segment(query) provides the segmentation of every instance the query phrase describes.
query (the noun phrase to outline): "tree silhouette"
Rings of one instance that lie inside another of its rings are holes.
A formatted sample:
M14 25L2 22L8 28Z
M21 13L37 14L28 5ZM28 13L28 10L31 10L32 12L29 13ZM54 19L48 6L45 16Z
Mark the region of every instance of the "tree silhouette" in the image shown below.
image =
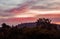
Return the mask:
M2 28L10 28L10 26L5 23L3 23L2 26Z
M50 24L51 22L51 20L43 18L43 22L47 23L45 24Z
M50 24L51 22L51 20L43 18L39 18L36 23L37 23L37 26L46 26Z

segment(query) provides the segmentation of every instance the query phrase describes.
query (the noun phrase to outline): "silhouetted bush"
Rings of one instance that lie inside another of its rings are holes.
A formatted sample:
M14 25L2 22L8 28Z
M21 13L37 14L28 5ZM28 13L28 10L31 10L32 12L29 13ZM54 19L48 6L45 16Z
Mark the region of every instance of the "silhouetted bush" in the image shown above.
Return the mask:
M2 28L10 28L10 26L4 23L2 24Z
M37 23L37 26L41 26L39 25L44 26L45 26L51 23L51 20L43 18L39 18L36 23Z

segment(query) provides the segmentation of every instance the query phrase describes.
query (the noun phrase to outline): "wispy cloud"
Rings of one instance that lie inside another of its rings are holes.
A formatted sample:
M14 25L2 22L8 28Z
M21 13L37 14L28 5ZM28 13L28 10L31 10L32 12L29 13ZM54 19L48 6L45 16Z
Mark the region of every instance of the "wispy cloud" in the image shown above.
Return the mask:
M33 7L34 8L35 6L35 9L44 9L51 10L55 10L59 9L60 11L60 6L59 8L60 4L60 0L40 0L40 1L36 3Z
M27 0L0 0L0 5L1 7L5 7L6 5L6 8L10 8L14 6L18 6L16 5L21 4Z

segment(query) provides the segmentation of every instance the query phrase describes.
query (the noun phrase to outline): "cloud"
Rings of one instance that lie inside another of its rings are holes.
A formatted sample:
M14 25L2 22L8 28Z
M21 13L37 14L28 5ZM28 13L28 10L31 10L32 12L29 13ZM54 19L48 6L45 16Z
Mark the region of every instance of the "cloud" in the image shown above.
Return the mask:
M25 13L35 14L39 14L37 15L42 14L60 14L60 10L52 10L48 11L50 10L45 11L39 10L31 10L33 9L30 10Z
M60 6L59 8L60 4L60 0L41 0L39 1L31 8L36 9L41 9L52 10L58 10L56 9L60 10Z
M0 10L5 11L6 10L10 10L10 9L18 7L18 5L19 5L27 1L28 0L0 0Z
M17 7L21 7L17 5L19 5L27 1L28 0L0 0L0 18L3 17L3 18L6 17L12 17L17 13L12 12L14 13L7 12L8 10L13 9Z
M52 16L49 16L49 15L46 16L46 15L41 15L41 14L60 14L60 0L0 0L0 21L2 23L2 22L6 22L10 24L10 21L12 23L13 21L14 23L20 23L22 21L24 22L25 21L25 22L28 22L29 20L34 21L34 19L36 19L40 17L42 18L42 17L50 18L51 19L55 20L53 22L59 22L60 21L60 15L59 16L58 15L52 15ZM34 17L34 18L29 18L29 17ZM16 21L19 20L18 22ZM38 16L38 15L40 15ZM35 17L37 17L35 18ZM15 13L16 12L16 13ZM23 18L23 19L22 19ZM26 18L27 18L27 19ZM16 20L15 19L16 19ZM25 19L26 19L26 20ZM15 22L14 22L15 21Z
M60 0L37 0L35 1L35 0L32 1L32 0L29 0L28 1L26 0L24 1L24 0L2 0L0 1L0 16L2 16L2 17L13 17L17 15L17 12L19 15L21 15L21 16L19 16L20 17L22 16L22 17L27 15L29 18L30 14L36 15L35 14L52 14L52 13L55 14L56 13L56 14L60 14L60 10L57 10L57 9L60 9L59 5L60 6ZM47 11L45 11L43 12L43 11L39 11L35 9L39 9L39 10L42 10L43 9L43 10L47 10ZM21 13L24 13L24 14L21 15ZM27 14L25 13L26 10ZM53 10L52 12L51 10ZM56 11L54 11L55 9ZM11 13L11 12L13 12ZM31 13L29 14L29 13ZM33 10L34 9L34 10ZM28 11L29 10L29 11ZM48 10L49 10L49 11ZM16 13L15 13L16 12ZM29 15L29 16L28 15Z
M29 2L30 7L31 6L33 5L32 9L42 9L51 10L55 10L60 9L59 5L60 7L60 0L5 0L0 0L0 9L2 10L6 10L7 8L7 10L18 7L20 8L22 7L20 7L22 3L25 4L24 2L29 1L31 1L33 4L33 1L36 3L31 5L30 4Z

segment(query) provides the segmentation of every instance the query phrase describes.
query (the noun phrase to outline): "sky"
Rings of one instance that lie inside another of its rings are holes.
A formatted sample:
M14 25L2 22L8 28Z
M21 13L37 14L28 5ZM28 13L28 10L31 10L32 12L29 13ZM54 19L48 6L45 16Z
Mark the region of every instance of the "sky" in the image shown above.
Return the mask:
M8 24L15 24L27 22L33 22L37 20L39 18L47 18L51 19L53 23L55 23L60 24L60 0L0 0L0 24L4 22Z

